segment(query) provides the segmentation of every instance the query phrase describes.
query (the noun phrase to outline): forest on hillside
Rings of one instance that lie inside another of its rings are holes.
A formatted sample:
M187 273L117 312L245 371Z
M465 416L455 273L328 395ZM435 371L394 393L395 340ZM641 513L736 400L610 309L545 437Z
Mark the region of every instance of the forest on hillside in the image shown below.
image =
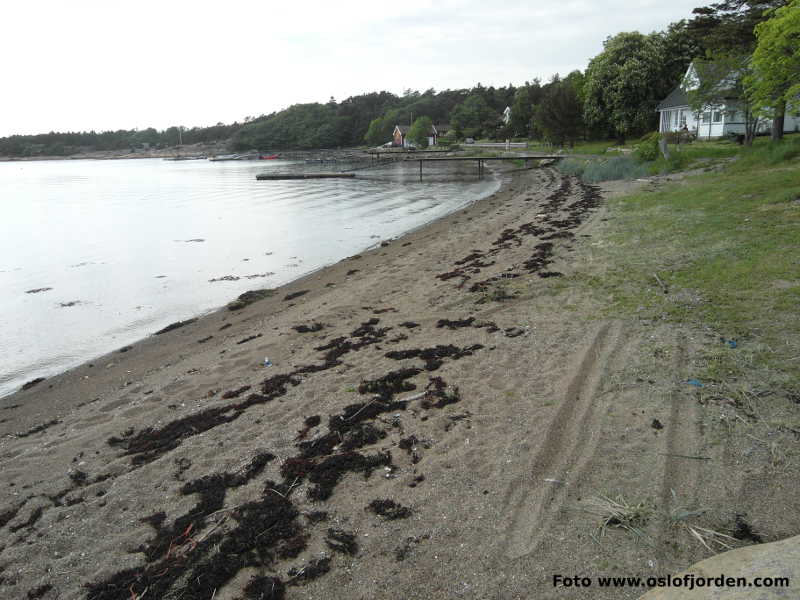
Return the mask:
M720 80L737 73L736 89L724 92L738 94L751 114L780 121L788 108L800 106L800 50L795 40L800 33L800 0L723 0L693 10L693 18L672 23L664 30L650 33L624 32L605 39L603 50L590 60L586 68L562 76L557 73L544 83L539 77L516 86L482 86L453 90L406 91L400 96L386 91L365 93L337 101L331 97L327 103L307 103L228 125L222 123L209 127L155 129L21 135L0 138L0 156L63 156L92 150L130 150L169 147L182 144L224 142L234 151L328 148L383 144L390 140L395 125L416 125L416 141L425 146L429 123L450 125L449 138L538 139L560 146L581 139L638 137L658 128L657 104L681 83L689 63L726 66L715 79L710 68L705 83L690 100L697 106L715 102ZM508 124L501 118L506 106L512 110Z

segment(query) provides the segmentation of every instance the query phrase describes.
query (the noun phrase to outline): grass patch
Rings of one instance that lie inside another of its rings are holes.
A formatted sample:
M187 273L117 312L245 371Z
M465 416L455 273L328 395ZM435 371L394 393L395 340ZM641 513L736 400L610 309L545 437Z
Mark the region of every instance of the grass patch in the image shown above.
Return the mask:
M609 201L612 218L600 248L592 250L592 270L571 276L593 288L607 303L609 313L634 314L645 320L685 323L739 341L736 350L722 343L705 358L705 377L720 381L754 369L767 368L772 382L789 391L800 376L800 321L797 317L800 291L800 161L793 159L771 166L763 165L788 154L797 142L790 140L772 149L764 147L744 151L741 158L719 172L688 177L682 182Z

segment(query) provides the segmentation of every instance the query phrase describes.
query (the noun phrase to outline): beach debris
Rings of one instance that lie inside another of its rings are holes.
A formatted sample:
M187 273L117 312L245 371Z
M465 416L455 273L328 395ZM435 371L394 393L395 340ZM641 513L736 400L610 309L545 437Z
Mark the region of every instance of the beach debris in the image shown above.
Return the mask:
M276 577L266 576L256 576L251 579L244 590L245 596L248 600L252 599L265 600L283 600L285 597L285 585L282 580Z
M301 581L308 581L316 579L330 571L330 567L331 559L327 557L323 558L311 560L307 565L299 569L293 568L288 571L288 575L292 578L287 583L290 585L297 585Z
M28 591L26 596L28 600L37 600L41 598L54 587L50 584L45 584L38 587L32 589Z
M404 519L412 515L412 510L390 499L376 499L369 504L368 509L372 512L389 520Z
M290 293L285 296L283 300L286 301L292 300L296 298L300 297L308 293L311 290L303 290L291 293Z
M209 336L202 338L197 341L197 343L204 343L210 340L214 337L213 335L209 335Z
M82 304L82 302L78 300L74 300L76 301L60 302L59 301L59 306L63 308L71 307L74 306Z
M659 419L655 418L652 421L651 426L653 429L660 430L664 428L664 426L660 421Z
M357 554L358 550L358 544L355 535L346 531L332 528L329 528L327 532L326 545L335 551L353 556Z
M197 318L192 318L184 321L178 321L171 324L156 332L154 335L160 335L188 325L197 321Z
M176 242L195 243L200 243L205 241L205 239L203 238L192 238L194 239L179 240L175 240Z
M25 432L17 433L16 436L18 438L24 438L46 430L47 429L52 426L62 423L62 421L58 419L54 419L52 420L38 425L31 428Z
M475 319L474 317L470 317L466 319L458 320L438 319L436 326L438 328L443 328L445 327L452 330L459 328L467 327L471 326Z
M721 343L726 345L732 349L737 349L738 345L737 341L732 339L727 339L723 337L720 337L720 339Z
M248 342L261 337L264 335L260 333L258 334L249 336L240 340L236 342L237 346Z
M305 333L316 332L322 330L325 326L325 324L314 321L311 325L303 325L293 326L292 329L299 333Z
M732 536L738 540L749 541L756 543L763 543L763 539L762 536L755 532L750 524L745 520L746 514L737 513L734 518L734 526L732 532Z
M263 366L265 367L269 367L273 366L273 364L268 357L265 357L263 362Z
M222 396L223 399L228 399L235 398L239 396L243 393L251 389L251 385L246 385L234 390L229 390L223 393Z
M35 386L44 381L46 380L44 379L46 378L40 377L29 381L22 385L21 390L25 391Z
M691 385L695 387L701 388L705 385L697 379L691 378L693 379L689 379L684 383Z
M49 291L53 289L52 287L43 287L41 288L37 288L29 290L28 290L24 293L28 294L35 294L44 292Z
M298 431L295 441L297 441L305 439L310 431L321 423L321 418L318 414L305 419L304 424L304 428Z
M233 311L242 309L253 303L273 295L276 291L266 288L268 289L261 289L248 291L238 296L236 300L230 302L227 306L228 310Z

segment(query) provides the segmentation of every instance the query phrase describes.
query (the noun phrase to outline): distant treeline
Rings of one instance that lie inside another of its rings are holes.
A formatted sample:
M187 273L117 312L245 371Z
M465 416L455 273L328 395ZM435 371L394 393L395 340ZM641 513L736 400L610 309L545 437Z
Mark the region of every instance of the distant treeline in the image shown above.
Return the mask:
M699 64L719 65L719 77L704 76L705 81L690 99L694 110L724 104L733 96L741 101L746 112L781 123L788 106L800 104L800 84L796 83L800 62L795 35L800 26L800 0L718 0L708 6L695 8L692 19L672 23L663 31L649 33L623 32L605 40L603 50L590 60L585 70L554 77L544 84L537 78L520 86L486 87L480 84L468 89L422 92L406 90L401 97L386 91L362 94L337 102L298 104L283 110L237 123L202 128L75 133L53 133L0 138L0 156L67 155L89 150L117 150L168 147L183 144L226 142L232 150L270 150L350 147L363 144L378 145L390 142L395 125L409 126L408 139L425 146L431 125L449 124L449 140L469 138L534 138L561 145L583 138L616 138L622 140L655 130L658 124L657 104L682 80L690 62L700 59ZM725 82L735 73L739 80L733 88ZM508 106L508 120L502 117Z
M219 123L210 127L179 128L175 126L161 131L151 128L140 130L124 130L97 132L55 132L33 135L16 135L0 139L0 156L24 157L41 155L46 156L66 156L84 151L138 150L145 148L160 148L176 146L181 139L183 144L208 143L227 140L243 126L240 122L229 125Z
M517 89L512 85L499 88L478 85L471 89L420 92L407 90L402 97L385 91L357 95L338 102L298 104L281 111L228 125L220 123L211 127L178 128L173 127L160 131L155 129L68 133L53 132L34 135L16 135L0 139L0 155L19 157L43 155L52 156L65 156L83 151L136 150L177 146L181 138L183 144L228 142L232 150L308 149L317 148L350 147L368 143L380 144L388 141L396 124L411 125L411 119L424 115L430 117L434 123L445 123L455 108L469 98L480 106L480 114L487 133L493 135L505 107L512 102Z

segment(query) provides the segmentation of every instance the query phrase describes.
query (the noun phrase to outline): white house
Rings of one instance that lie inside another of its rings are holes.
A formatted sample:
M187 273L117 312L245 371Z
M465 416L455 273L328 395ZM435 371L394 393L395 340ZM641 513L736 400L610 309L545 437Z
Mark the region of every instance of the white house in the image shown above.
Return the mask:
M699 75L693 62L689 67L682 83L675 88L656 108L660 115L659 131L663 133L667 132L686 131L693 133L700 139L708 139L724 137L730 134L745 134L745 120L738 98L733 91L733 76L723 81L723 85L730 83L731 94L718 104L705 106L702 111L693 111L689 105L687 93L697 88L699 84ZM794 132L800 128L800 119L787 113L784 123L784 132ZM763 120L758 126L758 132L767 132L771 126L771 121Z

